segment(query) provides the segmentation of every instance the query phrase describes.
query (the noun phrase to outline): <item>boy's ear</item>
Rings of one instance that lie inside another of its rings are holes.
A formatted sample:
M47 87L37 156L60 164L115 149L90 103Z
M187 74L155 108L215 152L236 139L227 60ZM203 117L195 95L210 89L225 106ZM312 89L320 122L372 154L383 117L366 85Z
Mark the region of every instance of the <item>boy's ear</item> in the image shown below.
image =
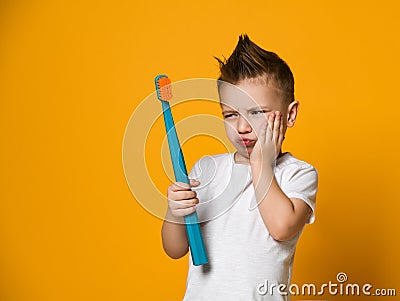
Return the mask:
M299 106L299 101L294 100L289 104L288 108L287 121L287 127L291 128L292 127L294 126L294 123L296 119Z

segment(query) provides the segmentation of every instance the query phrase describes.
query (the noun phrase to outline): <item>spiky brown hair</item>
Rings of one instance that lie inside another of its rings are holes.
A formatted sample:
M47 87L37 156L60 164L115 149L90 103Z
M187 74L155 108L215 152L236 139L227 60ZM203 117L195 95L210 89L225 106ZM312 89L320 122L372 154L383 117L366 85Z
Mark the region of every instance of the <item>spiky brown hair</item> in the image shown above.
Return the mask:
M289 103L294 100L294 77L289 67L284 60L279 57L276 53L264 50L249 39L247 34L239 35L239 40L236 47L231 55L227 60L224 56L224 60L214 57L218 61L220 70L220 75L218 79L232 84L236 84L243 80L259 78L265 80L266 83L271 83L278 91L281 95L284 101Z

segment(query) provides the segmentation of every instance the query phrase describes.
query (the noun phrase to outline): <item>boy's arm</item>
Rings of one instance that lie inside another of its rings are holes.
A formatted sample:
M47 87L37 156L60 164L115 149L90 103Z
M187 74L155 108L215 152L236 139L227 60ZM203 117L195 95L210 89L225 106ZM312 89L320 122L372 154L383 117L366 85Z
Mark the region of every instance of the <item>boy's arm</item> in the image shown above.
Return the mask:
M302 199L294 198L288 198L278 184L271 166L262 166L255 164L251 164L252 175L253 179L253 184L255 188L255 194L258 205L259 211L266 226L270 234L275 240L282 241L288 240L292 238L302 229L309 218L312 211L309 205L306 204Z
M268 115L267 121L251 154L250 161L252 176L256 199L261 216L271 236L276 240L283 241L293 238L304 226L311 214L311 208L303 200L295 198L288 198L281 189L276 180L273 169L273 163L276 159L276 155L280 150L284 138L283 119L281 112L277 111Z
M161 231L163 247L166 253L172 258L177 259L185 255L189 249L189 245L187 237L186 228L183 217L194 212L199 201L196 192L191 190L191 187L196 187L201 183L191 178L190 184L180 182L176 182L170 185L167 191L168 207Z
M177 259L182 257L188 252L189 246L187 238L186 229L183 218L174 217L168 208L166 216L164 220L161 232L162 236L162 240L164 251L172 258ZM172 222L174 220L177 222Z

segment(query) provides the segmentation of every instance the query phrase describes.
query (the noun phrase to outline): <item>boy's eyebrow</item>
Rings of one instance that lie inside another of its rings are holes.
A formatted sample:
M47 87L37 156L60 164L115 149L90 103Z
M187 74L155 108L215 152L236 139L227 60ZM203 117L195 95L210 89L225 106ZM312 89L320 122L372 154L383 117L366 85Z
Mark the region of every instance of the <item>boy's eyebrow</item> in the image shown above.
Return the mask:
M258 106L248 109L251 110L255 110L259 109L272 110L268 107L266 106Z
M232 110L222 110L222 114L229 113L235 113L238 111Z
M258 106L250 108L249 107L248 111L258 110L263 109L268 111L272 111L271 110L269 107L265 106ZM236 113L237 111L238 110L230 109L225 109L227 110L222 110L222 114L229 113Z

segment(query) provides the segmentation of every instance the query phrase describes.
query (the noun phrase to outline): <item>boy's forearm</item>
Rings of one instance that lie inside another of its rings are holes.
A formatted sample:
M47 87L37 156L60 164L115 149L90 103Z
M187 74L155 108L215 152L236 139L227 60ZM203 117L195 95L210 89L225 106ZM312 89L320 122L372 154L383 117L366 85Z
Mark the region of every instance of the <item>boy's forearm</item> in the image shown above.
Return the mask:
M163 223L162 230L162 239L163 247L168 256L172 258L177 259L183 256L188 252L189 248L186 231L186 227L183 222L183 218L179 218L172 216L168 208L166 216Z
M265 225L273 238L277 240L287 240L296 235L303 225L299 224L295 222L295 209L292 202L281 189L278 184L271 166L260 166L262 165L251 164L251 168L253 181L253 185L255 190L255 195L259 210Z

